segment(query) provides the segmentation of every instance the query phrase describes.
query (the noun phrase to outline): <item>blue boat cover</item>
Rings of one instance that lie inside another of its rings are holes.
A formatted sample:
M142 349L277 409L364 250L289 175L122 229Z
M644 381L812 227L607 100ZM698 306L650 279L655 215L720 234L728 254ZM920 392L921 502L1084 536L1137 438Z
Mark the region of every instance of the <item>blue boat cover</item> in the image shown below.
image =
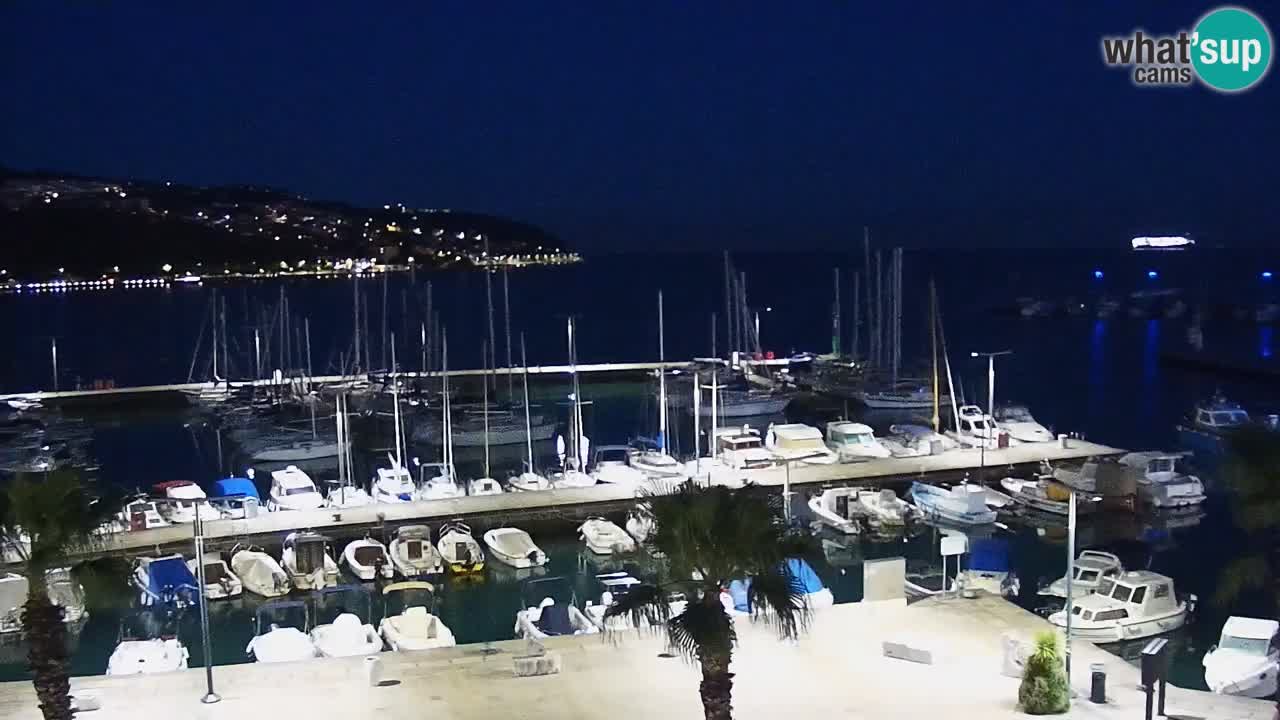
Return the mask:
M259 500L261 499L255 484L252 480L245 478L226 478L215 482L216 497L242 496L251 497Z
M150 562L147 567L148 575L148 589L150 594L157 598L177 600L180 593L197 589L197 580L181 557L167 557L157 559Z
M798 558L792 558L787 561L787 567L792 578L793 589L807 595L823 590L824 586L821 580L811 566L805 560Z
M542 608L540 616L535 625L546 635L553 636L573 635L574 630L569 613L568 606L562 603L556 603Z
M992 572L1009 572L1009 547L1007 541L999 538L970 538L970 547L969 567L974 570Z

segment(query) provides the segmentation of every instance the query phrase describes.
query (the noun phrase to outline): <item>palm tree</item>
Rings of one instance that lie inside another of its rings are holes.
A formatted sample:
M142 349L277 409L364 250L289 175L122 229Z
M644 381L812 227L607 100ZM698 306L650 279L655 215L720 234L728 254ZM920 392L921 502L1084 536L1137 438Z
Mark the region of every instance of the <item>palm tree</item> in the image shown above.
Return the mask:
M736 491L721 486L699 487L690 480L666 494L651 495L641 508L655 524L647 544L667 559L665 579L638 586L607 609L606 617L629 615L636 627L646 623L665 626L669 650L699 663L702 673L700 692L706 720L731 720L732 673L730 667L736 636L733 621L721 601L721 592L733 579L749 579L748 601L752 619L763 619L775 628L782 639L795 639L808 622L809 610L787 566L786 559L800 555L807 546L806 539L788 532L773 504L748 486ZM673 614L670 599L679 593L687 602L681 611Z
M95 533L118 509L118 504L93 497L75 472L56 471L45 474L19 475L0 495L0 545L23 558L29 586L29 595L22 614L23 629L30 643L29 664L40 708L46 720L72 720L64 609L51 601L45 571L65 565L71 554L92 545Z
M1249 551L1228 564L1222 572L1214 598L1215 603L1222 607L1231 605L1250 593L1261 592L1274 615L1280 616L1280 446L1275 433L1262 428L1245 428L1231 435L1222 475L1223 480L1234 493L1233 514L1237 527L1246 535L1247 541L1238 546ZM1280 702L1277 702L1277 717L1280 717Z

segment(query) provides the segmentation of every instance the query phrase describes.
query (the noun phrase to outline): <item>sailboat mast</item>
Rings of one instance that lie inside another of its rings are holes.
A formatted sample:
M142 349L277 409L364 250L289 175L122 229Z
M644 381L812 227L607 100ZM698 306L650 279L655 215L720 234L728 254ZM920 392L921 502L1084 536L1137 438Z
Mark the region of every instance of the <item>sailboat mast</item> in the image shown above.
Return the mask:
M711 388L711 432L709 441L710 451L710 456L714 459L717 454L718 403L718 370L714 367ZM696 391L700 392L702 388L698 387Z
M700 427L701 423L700 418L700 397L701 391L699 374L695 371L693 377L693 411L694 433L694 446L695 476L697 470L700 469Z
M484 275L485 281L488 340L488 352L493 354L495 346L495 333L494 308L492 290L492 272L489 255L489 243L487 233L483 238L483 249L485 261ZM484 382L490 382L487 374ZM495 365L497 362L489 362L488 365Z
M219 378L218 371L218 347L219 343L218 332L218 316L217 311L218 299L216 289L213 294L212 311L212 331L213 335L212 342L212 366L211 373L213 381L217 382Z
M506 364L506 372L508 383L508 403L514 397L513 385L512 364L511 321L509 299L509 288L508 269L504 267L502 276L503 288Z
M488 380L489 369L487 359L487 355L488 349L486 344L482 343L482 356L485 360L484 379L482 395L482 408L484 435L484 477L488 478L490 473L489 421L488 423L489 409Z
M953 415L954 428L958 432L960 428L957 399L945 336L945 329L938 304L935 301L935 314L947 380L950 403Z
M852 330L851 355L855 359L859 356L861 316L860 311L860 274L856 271L852 273L852 287L853 307Z
M659 392L660 396L659 421L659 446L662 453L667 451L667 432L668 428L667 399L665 385L665 348L663 294L659 289L658 296L659 353Z
M450 412L451 408L449 387L447 339L447 328L441 328L441 361L442 427L444 435L444 441L441 445L447 472L452 476L453 455Z
M931 418L934 432L940 433L940 395L938 361L937 330L937 303L936 288L932 280L930 280L930 329L932 372L932 386L933 398Z
M838 357L841 353L841 337L842 331L841 304L840 281L840 272L838 267L833 268L834 292L832 323L832 353Z
M531 413L528 382L528 367L524 334L523 331L520 336L521 344L522 377L525 415L527 460L528 470L531 473L535 472L533 464L533 449L531 423Z
M393 415L395 438L395 445L396 463L398 468L404 468L401 438L401 424L398 387L398 380L395 374L395 351L394 346L395 336L392 332L390 336L391 346L390 350L391 354L390 378L392 383Z
M726 328L726 357L731 357L735 344L733 314L731 307L731 298L732 286L729 253L726 250L723 254L724 280L724 293Z
M576 368L573 355L573 320L571 316L567 320L567 349L570 368L570 391L572 403L569 409L568 438L566 445L566 469L575 466L577 456L576 447L578 432L576 425L577 420L576 411L577 396L576 391Z

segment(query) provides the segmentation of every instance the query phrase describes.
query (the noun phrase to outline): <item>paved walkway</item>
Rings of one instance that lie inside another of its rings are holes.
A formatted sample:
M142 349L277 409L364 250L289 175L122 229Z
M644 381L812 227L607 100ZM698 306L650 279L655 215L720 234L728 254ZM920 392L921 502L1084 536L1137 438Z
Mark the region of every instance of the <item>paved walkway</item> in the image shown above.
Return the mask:
M216 705L200 705L205 674L199 669L165 676L75 679L74 692L97 695L103 708L80 716L89 720L306 718L471 720L562 720L615 717L631 720L695 720L702 717L698 694L699 670L679 659L660 657L661 639L652 635L628 634L607 639L597 636L553 640L547 645L563 657L562 674L521 679L512 676L512 654L523 651L523 642L508 642L410 654L382 653L389 684L371 689L363 683L362 659L323 660L277 665L244 665L216 668L216 685L224 700ZM740 621L740 647L735 656L735 717L740 719L833 718L884 720L900 718L998 719L1027 717L1016 710L1017 679L1000 676L1000 635L1007 630L1026 637L1047 626L1044 620L999 599L986 597L975 600L928 601L907 607L884 602L841 605L821 612L799 644L778 643L766 626ZM1108 666L1110 705L1094 705L1079 699L1065 718L1142 718L1144 697L1136 687L1137 670L1084 642L1075 644L1075 687L1086 690L1089 663L1101 660ZM1271 703L1170 688L1169 716L1223 720L1273 720ZM0 717L12 720L36 720L39 716L29 683L0 684ZM935 663L927 666L883 657L880 642L897 637L932 649Z

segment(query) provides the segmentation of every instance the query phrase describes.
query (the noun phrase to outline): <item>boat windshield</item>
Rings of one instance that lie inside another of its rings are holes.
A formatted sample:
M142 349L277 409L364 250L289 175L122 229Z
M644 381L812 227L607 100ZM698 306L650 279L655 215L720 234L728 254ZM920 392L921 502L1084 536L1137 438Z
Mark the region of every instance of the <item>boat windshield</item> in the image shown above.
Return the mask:
M838 431L835 433L837 442L844 445L859 446L868 446L873 444L873 436L871 433L851 431Z
M980 419L974 419L969 421L972 427L976 431L986 431L988 428L986 418Z
M1026 408L1018 407L1009 407L997 411L997 419L1012 422L1033 422L1034 419Z
M1167 473L1174 472L1176 464L1176 459L1171 457L1162 457L1151 460L1148 464L1147 472L1152 473Z
M285 495L290 496L313 493L315 492L314 488L303 486L297 487L285 488Z
M744 436L742 437L722 439L722 448L729 450L741 450L754 449L763 447L761 439L753 436Z
M1114 590L1109 596L1122 602L1128 602L1133 592L1133 588L1122 585L1115 585Z
M1210 421L1212 425L1232 427L1247 424L1249 421L1249 415L1243 410L1233 410L1229 411L1216 411L1210 413Z
M1076 567L1076 579L1079 580L1089 582L1095 582L1098 578L1099 574L1098 570Z
M1265 639L1236 637L1224 634L1219 644L1219 648L1225 650L1232 650L1253 655L1263 656L1267 654L1269 646L1269 642Z
M1114 581L1107 579L1103 579L1099 584L1096 592L1102 596L1109 596L1114 588Z

